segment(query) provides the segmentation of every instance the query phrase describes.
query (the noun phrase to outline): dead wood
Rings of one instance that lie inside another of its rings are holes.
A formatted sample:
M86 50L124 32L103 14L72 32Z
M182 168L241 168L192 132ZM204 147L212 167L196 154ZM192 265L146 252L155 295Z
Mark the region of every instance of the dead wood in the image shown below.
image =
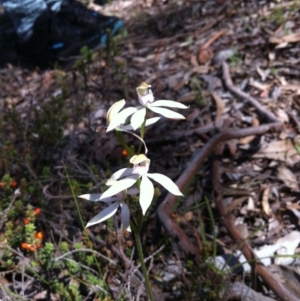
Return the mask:
M233 84L229 72L229 68L227 63L223 61L223 78L228 89L237 96L248 102L255 107L259 115L268 120L270 123L255 127L251 127L244 129L239 129L229 130L219 134L211 138L202 149L197 152L189 165L176 182L176 183L181 190L187 185L204 161L214 150L220 143L233 139L237 139L251 135L262 135L269 131L282 131L283 125L272 113L268 111L262 106L252 97L236 88ZM185 254L198 255L200 251L193 244L182 229L171 219L170 214L177 198L169 193L158 209L158 216L163 226L178 244L181 249ZM233 223L233 215L225 213L225 208L222 202L222 194L219 179L219 162L215 161L213 165L214 178L213 179L214 190L216 194L215 202L220 213L224 218L224 223L230 235L241 248L243 253L248 260L253 260L254 258L250 248L244 241L240 234ZM267 272L263 266L256 264L257 271L269 288L273 290L276 295L283 300L287 300L296 301L296 299L292 296Z
M232 239L233 239L240 248L247 260L254 263L255 261L255 257L250 247L237 229L234 224L234 217L231 213L227 213L223 204L223 195L221 185L219 180L220 176L220 162L219 157L220 151L222 148L219 144L216 154L216 159L213 164L213 174L214 200L217 208L220 214L223 218L223 223ZM282 300L290 301L294 301L298 300L292 295L277 281L274 278L260 263L255 263L255 269L257 273L262 279L265 284Z
M262 125L257 127L251 127L244 129L239 129L229 130L223 133L220 133L211 138L195 155L191 162L178 179L176 183L180 190L183 190L188 184L201 165L210 155L218 144L229 140L241 138L251 135L262 135L270 131L281 131L283 124L280 122ZM169 194L167 196L159 207L157 213L160 220L163 226L166 230L178 244L183 253L193 255L199 254L199 250L193 245L183 230L172 220L170 216L176 201L176 196Z

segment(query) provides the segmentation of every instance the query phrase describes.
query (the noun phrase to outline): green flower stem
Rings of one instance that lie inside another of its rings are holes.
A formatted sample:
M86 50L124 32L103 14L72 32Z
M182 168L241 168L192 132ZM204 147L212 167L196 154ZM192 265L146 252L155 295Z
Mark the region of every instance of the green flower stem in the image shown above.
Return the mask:
M154 301L153 295L152 293L149 279L145 263L140 236L142 226L144 217L141 211L138 220L138 225L137 225L131 220L130 226L133 234L134 234L136 246L138 253L139 258L145 282L145 285L148 297L150 301Z
M144 139L145 131L145 125L147 117L147 110L148 110L146 107L146 112L143 123L142 124L140 130L140 136L143 140ZM140 143L138 151L138 154L140 154L142 146L142 143Z
M143 275L144 275L145 285L148 297L150 301L154 301L154 299L152 293L148 275L147 270L145 265L145 261L142 249L142 246L140 238L140 233L136 233L136 232L134 233L135 237L136 245L138 253L141 266Z
M131 148L126 144L125 140L121 131L116 130L116 132L117 138L120 143L124 149L128 152L128 153L131 158L134 154Z
M142 225L144 220L144 216L141 211L140 211L138 223L138 227L137 231L139 232L137 232L140 236Z

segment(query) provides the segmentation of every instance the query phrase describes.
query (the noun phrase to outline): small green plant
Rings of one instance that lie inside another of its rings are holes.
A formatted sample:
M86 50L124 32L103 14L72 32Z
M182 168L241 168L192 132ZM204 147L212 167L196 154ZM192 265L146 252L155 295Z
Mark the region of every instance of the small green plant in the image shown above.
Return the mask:
M45 94L42 99L27 101L26 113L16 105L4 100L0 116L0 252L0 271L5 272L8 277L19 277L25 281L29 276L43 290L47 291L48 296L57 292L63 300L85 300L89 291L93 300L112 300L104 277L101 270L107 266L107 261L98 255L94 253L86 231L82 240L76 243L64 240L57 234L66 235L64 231L52 232L53 223L57 227L61 221L60 212L54 210L53 203L59 207L62 203L58 195L68 195L72 189L79 195L84 190L90 189L99 178L99 168L93 161L88 172L83 177L81 172L82 168L88 166L78 160L78 169L74 168L74 162L72 148L75 142L70 142L69 132L89 116L93 105L86 96L91 89L89 83L94 66L91 65L100 57L87 48L82 48L83 59L69 73L58 69L49 73L51 84L55 85L56 94ZM127 79L125 61L115 61L118 50L112 39L108 54L105 48L100 51L104 55L100 59L107 62L101 70L103 77L120 80L125 84ZM61 159L64 159L71 171L71 180L69 184L60 172ZM13 300L19 300L19 291L13 289L7 292ZM68 201L64 201L62 206L74 206ZM49 216L49 212L56 216L55 223ZM110 219L109 228L114 229L114 223ZM111 88L111 84L103 86L103 90ZM53 194L54 201L46 198L43 190L50 199ZM99 96L102 92L102 87L99 87ZM61 279L55 281L59 274ZM110 71L107 65L110 61ZM117 236L114 235L114 244Z
M242 60L242 58L239 54L236 46L232 46L233 54L234 55L229 56L228 59L232 65L232 66L236 67L241 64Z
M276 67L272 66L270 68L271 73L275 76L279 75L278 74L278 71Z
M207 103L206 99L207 98L203 97L203 83L201 79L198 79L200 78L196 76L192 76L190 79L189 85L190 85L192 91L194 92L195 96L195 100L199 107L205 107Z

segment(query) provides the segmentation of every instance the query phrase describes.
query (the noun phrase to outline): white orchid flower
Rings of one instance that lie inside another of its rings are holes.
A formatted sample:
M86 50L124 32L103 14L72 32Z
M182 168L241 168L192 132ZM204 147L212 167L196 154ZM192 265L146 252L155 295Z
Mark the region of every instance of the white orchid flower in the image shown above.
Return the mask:
M107 114L108 127L106 132L108 132L114 129L121 131L127 131L134 130L138 129L141 125L142 124L141 122L138 126L137 124L132 125L132 123L128 124L125 124L128 117L133 114L139 109L137 108L131 107L125 108L125 109L121 111L121 110L124 106L126 103L124 99L113 104L108 111ZM146 120L146 122L145 126L148 126L156 122L161 118L159 117L153 117L155 118L150 118Z
M114 129L119 131L123 131L128 133L134 136L142 142L145 148L145 152L146 154L148 150L145 143L143 139L137 135L129 131L133 131L141 127L141 126L144 121L144 119L140 121L139 125L136 120L133 123L127 124L126 123L127 118L138 110L139 109L131 107L125 108L123 111L122 109L126 103L124 99L113 104L110 108L107 113L107 117L108 127L106 131L107 132L108 132ZM161 118L159 117L155 117L146 120L145 125L146 127L156 122Z
M127 194L126 190L123 190L112 196L105 198L101 198L103 194L102 193L98 194L88 194L80 195L79 197L90 201L97 202L99 201L107 203L111 203L110 205L94 217L87 223L86 228L93 225L100 223L108 219L114 215L119 207L121 207L121 226L127 230L127 231L131 232L130 223L130 211L127 204L124 202ZM113 185L113 181L111 181L106 184L109 185Z
M166 189L171 193L178 196L183 196L176 184L172 180L166 176L161 174L155 173L148 173L149 168L150 164L150 160L143 154L133 156L130 160L130 163L134 164L133 168L124 168L116 172L112 175L110 179L113 183L111 187L106 191L102 195L99 200L104 199L117 194L122 191L130 187L135 184L138 179L141 178L140 190L140 194L139 201L144 215L149 207L153 198L154 194L154 187L152 183L149 178L159 183Z
M137 111L137 108L132 107L124 108L126 109L122 110L126 103L124 99L122 99L111 106L107 113L107 117L108 127L106 132L108 132L114 129L122 131L123 130L128 131L126 130L131 130L133 129L131 125L130 124L126 125L125 124L127 118Z
M141 124L145 117L146 113L146 107L150 110L167 118L174 119L186 119L183 115L168 109L162 107L178 108L181 109L187 109L188 107L178 102L169 100L160 100L154 101L154 97L151 89L151 85L146 84L148 83L143 82L140 86L136 88L137 93L139 101L142 106L143 107L132 114L131 120L131 124L134 126Z

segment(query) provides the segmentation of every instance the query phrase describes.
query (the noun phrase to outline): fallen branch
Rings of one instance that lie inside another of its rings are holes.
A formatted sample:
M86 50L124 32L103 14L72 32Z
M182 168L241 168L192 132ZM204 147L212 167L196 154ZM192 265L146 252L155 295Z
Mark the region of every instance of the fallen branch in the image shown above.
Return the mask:
M244 255L248 261L255 260L253 253L251 249L234 225L234 216L230 213L226 214L225 208L223 204L223 196L221 186L219 181L220 173L219 174L220 161L216 159L213 165L213 184L215 195L215 202L217 207L220 214L224 219L224 224L229 234L235 241L237 245L241 246ZM255 107L261 117L266 119L267 121L272 122L268 125L278 124L278 129L283 128L283 124L269 111L264 108L258 101L249 95L235 87L232 82L229 72L229 67L225 60L222 64L223 70L223 77L227 88L235 95L243 100L245 100L249 103L254 107ZM258 274L263 280L266 284L281 300L285 300L296 301L297 299L275 280L271 274L260 264L256 263L255 268Z
M252 135L262 135L270 131L280 131L284 125L280 122L268 124L242 129L227 130L229 131L217 134L208 141L196 154L188 166L181 175L176 182L176 184L180 190L184 190L194 175L202 164L212 153L218 144L233 139L237 139ZM160 221L165 229L178 244L183 253L194 256L199 254L199 250L195 247L182 229L172 220L170 216L176 201L177 197L171 194L168 194L158 209L157 213Z
M232 93L246 101L256 108L258 114L271 123L244 129L229 130L213 137L206 143L202 149L198 151L194 158L189 165L176 182L177 186L182 190L188 183L204 161L214 150L219 143L233 139L237 139L252 135L262 135L269 131L278 131L282 130L284 125L270 112L268 111L252 97L236 88L233 84L229 72L229 67L227 63L223 61L223 75L226 86ZM165 199L159 207L157 213L162 225L178 244L182 251L186 254L195 256L199 254L199 250L195 247L185 233L169 216L172 211L177 198L169 193ZM224 223L231 237L235 240L237 244L242 246L242 251L245 257L249 260L254 259L252 252L248 245L244 243L244 239L233 225L233 216L230 214L226 214L222 201L222 193L220 193L219 173L218 170L219 166L214 163L214 187L216 194L216 201L217 207L221 216L225 216ZM295 297L291 295L267 272L263 266L256 264L257 271L264 281L274 292L281 300L296 301Z
M279 122L279 121L274 114L273 114L261 105L256 99L234 86L231 77L230 78L229 68L228 64L224 61L222 64L223 78L226 86L228 90L244 101L245 101L251 104L257 110L259 115L264 118L268 122Z
M255 267L255 270L262 279L265 284L282 300L290 301L294 301L299 300L290 293L266 270L264 266L259 263L256 263L255 257L250 247L237 229L234 224L234 216L230 213L226 214L226 210L223 201L223 197L222 188L219 180L220 176L220 158L219 156L222 152L222 148L220 144L216 152L216 159L213 164L213 178L214 200L217 208L221 217L223 217L223 222L228 232L231 237L241 249L242 253L248 261L253 263Z

